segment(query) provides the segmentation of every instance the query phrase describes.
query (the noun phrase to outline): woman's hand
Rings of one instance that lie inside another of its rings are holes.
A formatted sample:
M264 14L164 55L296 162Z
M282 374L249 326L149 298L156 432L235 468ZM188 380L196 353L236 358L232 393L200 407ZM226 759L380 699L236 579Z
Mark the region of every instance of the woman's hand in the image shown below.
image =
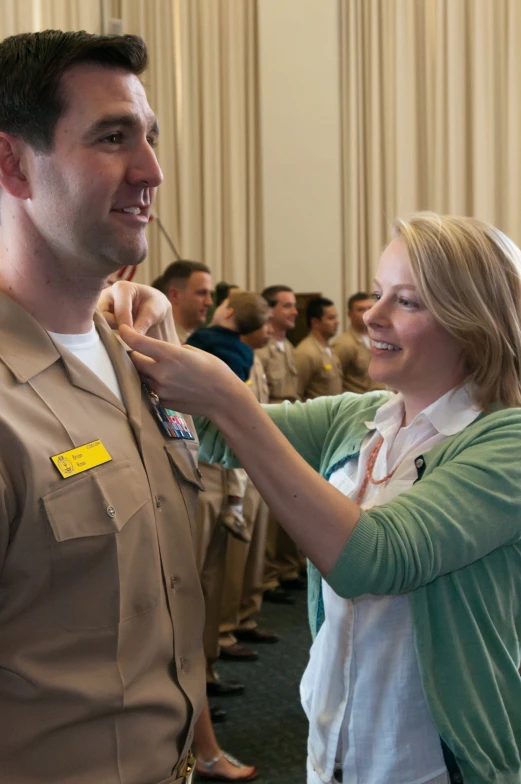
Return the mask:
M208 353L190 346L176 346L138 334L127 326L123 324L119 330L121 338L133 350L130 356L141 377L146 378L150 387L158 396L164 405L187 414L202 415L212 419L224 412L232 403L234 395L251 394L244 385L225 363Z
M153 327L162 324L171 317L171 306L167 297L158 290L142 284L125 281L119 281L103 290L98 303L98 308L102 313L112 329L118 329L121 325L126 325L138 333L145 334Z

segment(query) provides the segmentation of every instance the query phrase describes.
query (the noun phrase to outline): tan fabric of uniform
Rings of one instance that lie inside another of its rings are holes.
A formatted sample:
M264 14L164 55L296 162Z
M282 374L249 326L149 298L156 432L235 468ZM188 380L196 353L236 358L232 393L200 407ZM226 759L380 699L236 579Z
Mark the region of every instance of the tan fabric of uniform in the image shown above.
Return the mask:
M221 614L220 634L229 634L239 628L254 629L257 624L254 616L260 612L262 602L264 566L268 518L268 509L252 482L248 478L243 509L244 519L248 530L252 536L251 542L247 543L228 536L225 575ZM260 403L269 403L269 394L267 380L259 357L255 356L248 384L252 392Z
M302 400L312 399L323 396L337 395L342 393L342 373L339 360L333 350L328 351L311 333L299 343L295 351L295 360L298 376L298 391Z
M332 348L340 360L343 378L343 391L362 394L375 389L381 389L385 387L371 380L368 372L371 356L370 349L364 341L362 335L351 327L343 333L332 343Z
M288 400L292 402L299 400L298 389L298 380L294 357L294 349L291 343L285 338L284 343L284 350L280 349L274 339L270 339L267 346L254 352L262 362L268 385L270 403L278 403Z
M262 363L268 384L270 403L278 403L288 400L292 402L299 400L298 389L298 379L293 346L286 338L284 342L284 351L281 350L274 339L271 339L266 347L255 352L260 359ZM264 590L271 590L277 587L281 580L295 579L298 575L304 561L296 545L281 527L270 512L266 540Z
M197 468L197 443L167 438L150 412L137 374L125 350L98 313L94 321L115 368L125 405L74 355L52 341L40 325L15 302L0 295L0 627L0 783L5 784L51 781L55 784L146 784L178 780L190 747L193 723L204 700L204 663L201 645L203 603L194 556L195 506L201 483ZM100 438L113 460L63 480L49 457Z

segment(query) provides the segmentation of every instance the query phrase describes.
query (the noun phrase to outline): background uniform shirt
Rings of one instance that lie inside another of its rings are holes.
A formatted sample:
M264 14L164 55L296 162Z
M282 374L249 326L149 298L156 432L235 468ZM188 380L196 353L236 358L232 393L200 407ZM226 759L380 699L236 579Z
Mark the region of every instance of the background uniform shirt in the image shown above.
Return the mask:
M339 360L329 346L322 345L311 333L299 343L295 351L295 360L298 377L298 391L301 399L305 400L328 395L337 395L342 393L342 374Z

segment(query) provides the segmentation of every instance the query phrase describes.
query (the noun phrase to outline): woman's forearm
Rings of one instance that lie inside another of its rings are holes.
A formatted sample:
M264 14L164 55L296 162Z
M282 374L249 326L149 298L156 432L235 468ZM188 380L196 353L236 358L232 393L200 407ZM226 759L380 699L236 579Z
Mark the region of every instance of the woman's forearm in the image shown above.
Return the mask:
M187 413L205 416L216 425L236 455L274 514L305 555L326 575L336 562L358 521L360 508L328 483L299 455L261 407L249 390L224 363L207 353L191 347L180 348L137 334L123 325L120 332L125 342L133 349L132 360L139 371L166 406Z
M217 408L212 419L236 455L275 516L302 551L325 576L331 570L358 521L361 509L331 485L304 461L273 423L246 387L236 386L233 391L233 398Z

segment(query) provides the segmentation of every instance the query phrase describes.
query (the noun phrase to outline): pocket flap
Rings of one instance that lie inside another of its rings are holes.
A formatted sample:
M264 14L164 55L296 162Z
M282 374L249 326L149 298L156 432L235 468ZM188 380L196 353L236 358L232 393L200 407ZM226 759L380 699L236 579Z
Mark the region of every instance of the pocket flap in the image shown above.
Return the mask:
M198 466L198 443L192 442L188 442L183 439L175 439L168 442L164 447L173 468L182 478L194 485L199 489L204 491L205 489L202 479L202 474Z
M150 499L128 461L115 463L108 463L96 470L86 472L73 480L64 480L64 484L42 498L42 504L45 509L56 541L60 542L76 538L114 534L121 530L129 519Z

